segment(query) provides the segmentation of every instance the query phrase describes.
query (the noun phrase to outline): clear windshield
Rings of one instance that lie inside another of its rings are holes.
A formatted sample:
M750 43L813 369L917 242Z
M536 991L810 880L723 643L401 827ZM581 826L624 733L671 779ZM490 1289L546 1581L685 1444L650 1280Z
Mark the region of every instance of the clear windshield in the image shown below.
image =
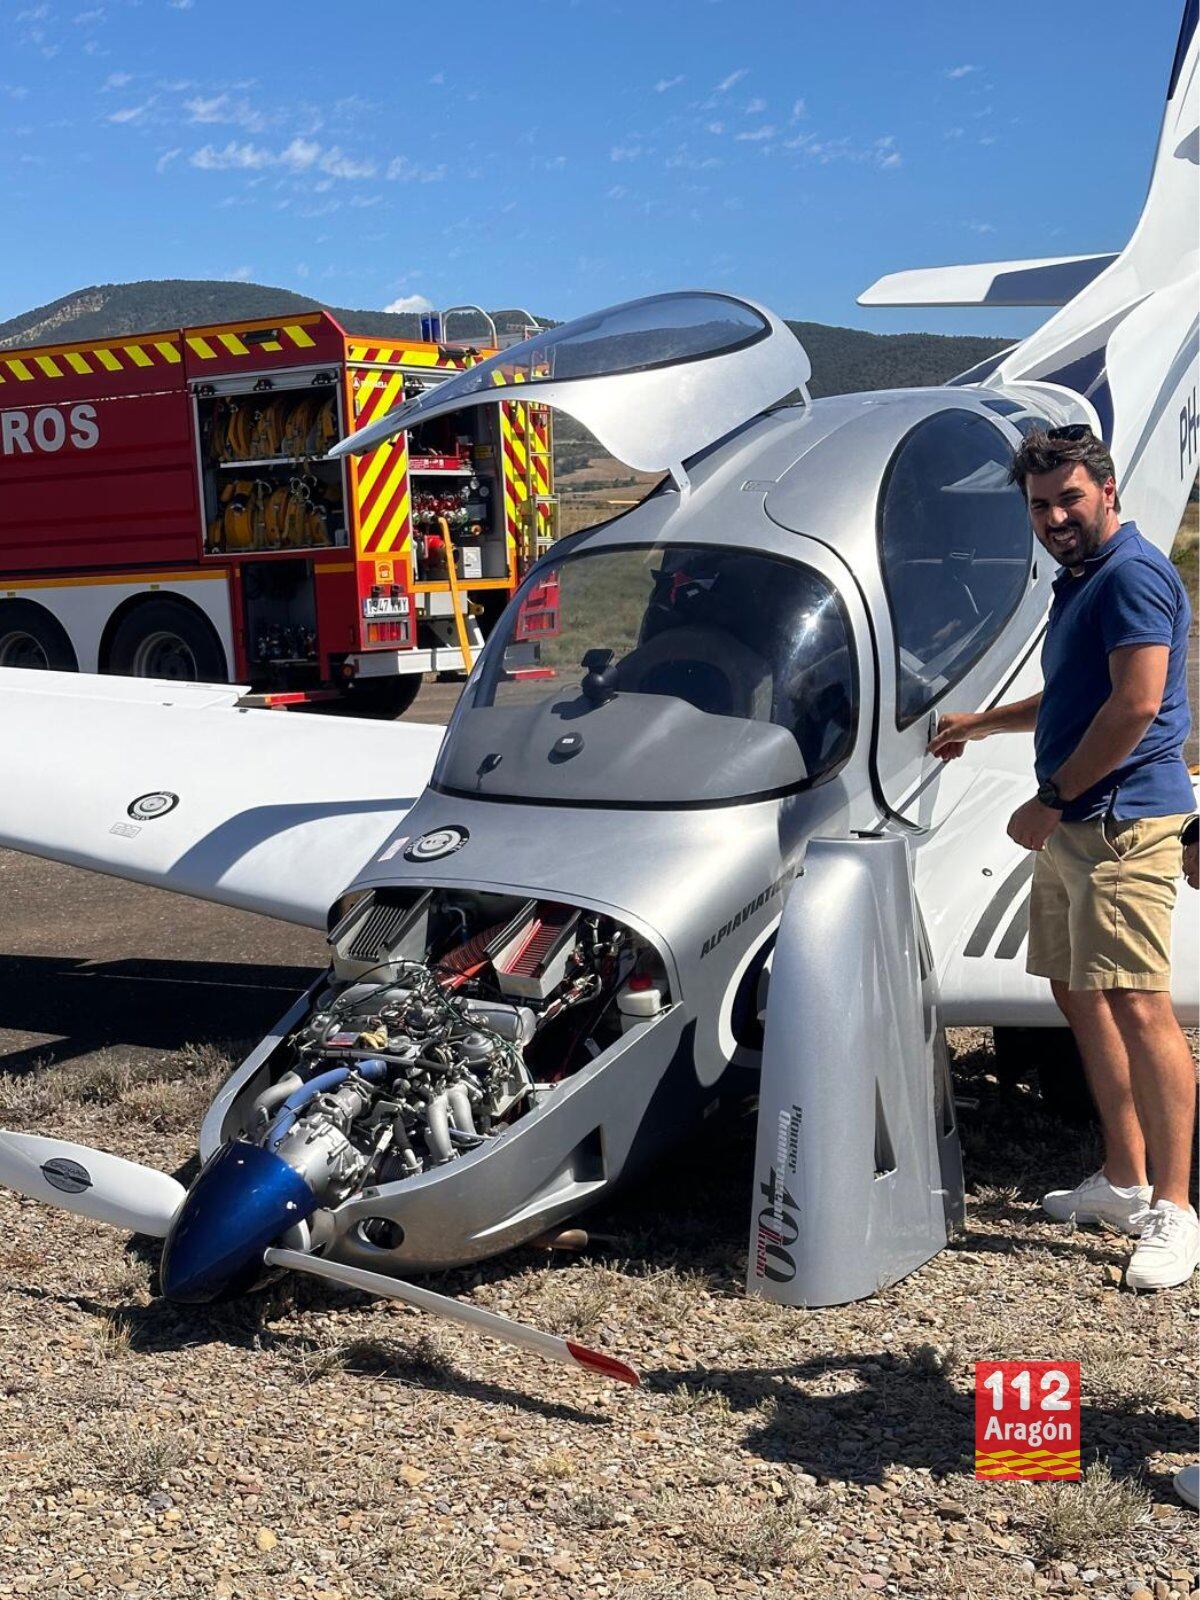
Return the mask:
M572 380L629 373L711 357L745 347L770 334L770 324L757 310L742 301L723 295L698 292L658 295L628 302L547 330L429 389L423 398L426 405L463 401L502 385ZM419 420L422 398L396 409Z
M552 796L567 788L573 797L670 804L771 792L818 781L838 768L853 744L858 698L854 650L847 619L837 595L817 572L800 564L737 550L669 545L580 553L550 565L521 593L492 635L480 673L458 712L436 782L493 794Z

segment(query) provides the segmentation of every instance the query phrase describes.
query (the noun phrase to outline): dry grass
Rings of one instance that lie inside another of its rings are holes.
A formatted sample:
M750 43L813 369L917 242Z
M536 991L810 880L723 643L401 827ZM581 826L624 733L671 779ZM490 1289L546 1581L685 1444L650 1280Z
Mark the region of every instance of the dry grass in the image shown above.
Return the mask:
M1037 1551L1045 1558L1070 1557L1074 1559L1092 1557L1122 1548L1150 1510L1150 1498L1144 1487L1132 1481L1114 1478L1107 1463L1098 1461L1088 1467L1081 1481L1041 1488L1032 1523L1032 1534Z
M388 1339L369 1337L323 1342L313 1346L301 1346L291 1357L297 1380L308 1385L336 1373L431 1385L447 1382L455 1376L456 1369L439 1338L431 1333L422 1333L407 1346Z
M135 1064L107 1055L57 1065L42 1057L19 1075L0 1075L0 1122L45 1131L48 1123L75 1107L119 1108L140 1124L159 1132L175 1133L196 1128L215 1091L234 1064L228 1053L210 1044L190 1045L156 1062Z
M803 1566L811 1562L821 1548L821 1535L809 1509L798 1496L788 1496L767 1505L718 1489L699 1500L674 1493L664 1496L655 1519L669 1530L684 1529L691 1543L723 1561L731 1561L752 1573L787 1565Z
M103 1477L114 1487L127 1492L149 1494L162 1487L170 1474L188 1461L195 1443L179 1432L131 1420L118 1423L100 1437L98 1460Z

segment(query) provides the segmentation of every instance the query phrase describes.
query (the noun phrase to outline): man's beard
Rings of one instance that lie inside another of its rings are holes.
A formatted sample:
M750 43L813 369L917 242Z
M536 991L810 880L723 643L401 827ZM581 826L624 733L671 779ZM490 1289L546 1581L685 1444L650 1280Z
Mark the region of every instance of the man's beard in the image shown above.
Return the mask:
M1086 560L1095 554L1102 544L1107 513L1102 509L1093 522L1086 522L1074 516L1065 527L1054 531L1056 536L1072 535L1072 539L1062 546L1051 543L1051 552L1065 566L1072 569L1080 568Z

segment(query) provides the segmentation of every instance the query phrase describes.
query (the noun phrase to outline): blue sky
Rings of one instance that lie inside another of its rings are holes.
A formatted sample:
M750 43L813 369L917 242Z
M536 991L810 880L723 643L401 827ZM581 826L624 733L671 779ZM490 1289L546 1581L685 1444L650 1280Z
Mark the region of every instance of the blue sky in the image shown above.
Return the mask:
M1040 313L858 309L853 297L879 274L910 266L1120 248L1143 202L1181 10L1180 0L1096 0L1081 6L997 6L984 0L638 0L530 0L512 7L465 0L448 7L239 0L0 0L0 191L7 228L0 287L0 319L92 283L168 277L244 278L293 288L337 304L377 308L470 300L564 318L634 295L680 287L726 288L760 300L784 315L866 328L1016 333L1037 324Z

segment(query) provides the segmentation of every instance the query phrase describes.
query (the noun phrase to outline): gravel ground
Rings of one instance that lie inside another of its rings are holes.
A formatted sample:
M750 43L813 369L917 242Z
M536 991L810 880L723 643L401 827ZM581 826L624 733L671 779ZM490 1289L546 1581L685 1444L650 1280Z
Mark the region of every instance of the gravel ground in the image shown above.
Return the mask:
M998 1080L986 1032L954 1035L970 1191L966 1236L929 1266L876 1299L844 1308L794 1313L743 1297L753 1121L731 1118L648 1185L592 1219L593 1245L579 1258L526 1253L433 1280L433 1286L629 1357L645 1377L640 1392L606 1386L393 1306L306 1280L281 1283L229 1307L183 1310L152 1297L157 1248L0 1192L0 1595L356 1600L515 1600L837 1597L872 1591L915 1597L1063 1594L1184 1596L1195 1591L1196 1519L1173 1499L1170 1478L1196 1448L1196 1296L1188 1289L1142 1298L1119 1289L1125 1241L1042 1222L1034 1201L1044 1188L1089 1169L1091 1138L1050 1123L1030 1089ZM195 1123L230 1054L216 1043L231 1015L253 1033L304 979L308 933L206 907L188 925L162 893L0 855L0 886L20 926L36 885L47 891L27 948L0 971L0 1047L11 1046L0 1081L0 1124L61 1132L190 1177ZM1082 1359L1084 1459L1107 1464L1081 1488L973 1481L972 1362L1017 1357ZM144 959L88 961L132 915ZM218 969L193 958L202 927L221 930L228 959ZM71 929L82 961L51 958Z

